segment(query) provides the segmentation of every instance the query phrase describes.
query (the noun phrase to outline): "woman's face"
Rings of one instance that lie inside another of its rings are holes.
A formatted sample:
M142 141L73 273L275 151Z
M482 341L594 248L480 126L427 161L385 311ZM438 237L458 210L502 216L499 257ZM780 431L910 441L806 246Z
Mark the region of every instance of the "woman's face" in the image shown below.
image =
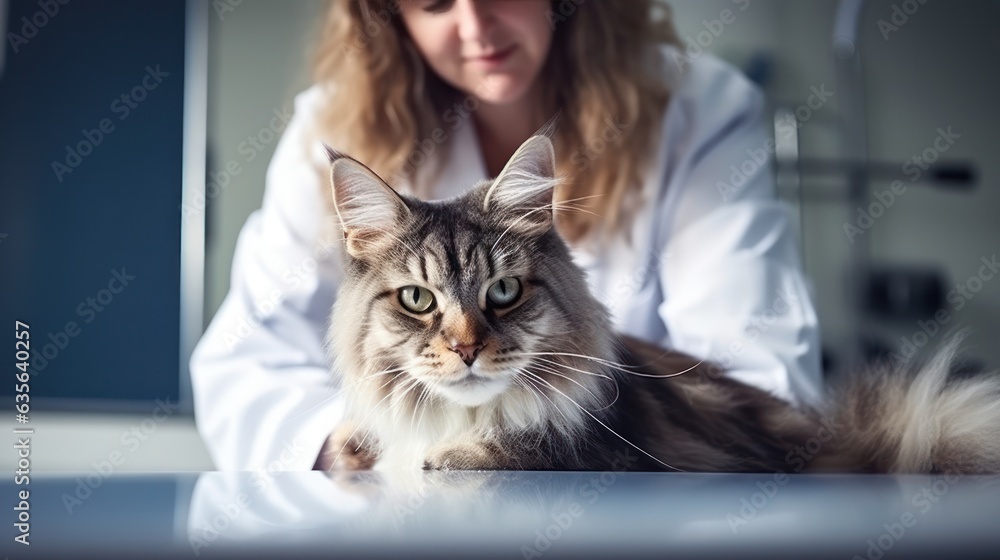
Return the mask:
M428 65L444 80L461 91L473 95L482 102L501 105L519 101L534 83L547 57L552 37L552 28L546 15L549 8L549 0L402 0L400 15L416 47Z

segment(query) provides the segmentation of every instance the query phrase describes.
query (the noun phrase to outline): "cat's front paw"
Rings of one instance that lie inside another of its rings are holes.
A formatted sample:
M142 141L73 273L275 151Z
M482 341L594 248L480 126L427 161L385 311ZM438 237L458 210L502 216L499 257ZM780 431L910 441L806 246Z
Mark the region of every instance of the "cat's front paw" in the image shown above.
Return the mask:
M346 422L338 426L329 437L322 451L319 464L323 470L346 470L351 471L371 469L379 457L370 442L361 442L360 431L354 423Z
M424 470L494 470L502 468L498 457L483 445L478 443L450 443L436 446L429 451L424 463Z

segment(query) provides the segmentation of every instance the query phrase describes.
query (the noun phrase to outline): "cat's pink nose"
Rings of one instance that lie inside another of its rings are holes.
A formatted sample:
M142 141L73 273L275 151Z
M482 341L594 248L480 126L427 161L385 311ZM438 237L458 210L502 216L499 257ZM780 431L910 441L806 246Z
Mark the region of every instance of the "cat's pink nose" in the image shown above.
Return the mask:
M451 347L450 349L458 354L466 365L471 366L481 350L486 344L477 343L470 345L458 344Z

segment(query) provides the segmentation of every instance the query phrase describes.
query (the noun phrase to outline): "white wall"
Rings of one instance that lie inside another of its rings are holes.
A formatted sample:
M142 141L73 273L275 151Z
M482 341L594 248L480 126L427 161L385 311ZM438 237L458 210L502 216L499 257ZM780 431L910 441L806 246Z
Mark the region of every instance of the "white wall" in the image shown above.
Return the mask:
M294 95L308 87L312 40L325 4L318 0L300 0L293 2L276 2L268 0L244 0L230 12L219 14L213 12L210 25L209 129L210 173L225 173L226 167L234 162L241 169L223 188L209 191L207 207L211 237L206 254L206 322L214 314L228 290L232 257L238 233L248 215L260 206L264 188L264 175L279 136L268 130L274 111L291 110ZM258 151L247 139L253 135L264 150ZM226 183L221 177L215 184Z

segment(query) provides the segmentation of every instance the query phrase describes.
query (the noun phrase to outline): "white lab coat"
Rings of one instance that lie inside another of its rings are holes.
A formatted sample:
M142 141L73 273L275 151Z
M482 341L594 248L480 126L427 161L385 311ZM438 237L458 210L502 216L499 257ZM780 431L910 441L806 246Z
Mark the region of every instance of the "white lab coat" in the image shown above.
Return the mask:
M646 171L643 193L648 198L632 229L633 247L621 240L601 253L574 250L575 261L587 270L591 288L609 307L618 330L728 366L728 375L793 402L816 402L821 391L818 324L800 265L787 207L775 199L770 160L761 166L762 157L770 155L762 92L739 72L710 54L701 54L682 74L672 56L664 70L675 90L663 119L656 160ZM341 275L339 246L321 228L327 222L321 190L331 188L314 172L325 156L319 146L308 154L304 138L322 100L317 87L296 96L293 114L269 166L262 208L249 216L237 240L229 293L194 351L191 366L197 425L219 469L310 469L324 441L343 413L344 405L323 341ZM471 118L464 120L448 137L454 155L442 167L435 198L452 197L486 176Z

